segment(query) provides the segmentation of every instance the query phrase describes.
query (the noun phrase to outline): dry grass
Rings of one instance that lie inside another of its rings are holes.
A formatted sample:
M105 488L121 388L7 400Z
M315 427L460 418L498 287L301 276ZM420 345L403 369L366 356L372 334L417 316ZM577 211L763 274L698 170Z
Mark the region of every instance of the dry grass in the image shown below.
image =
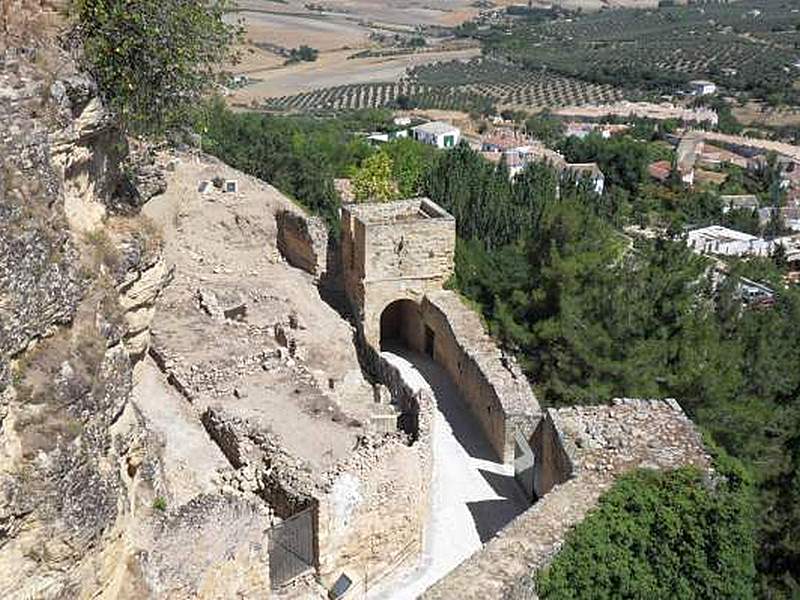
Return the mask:
M103 269L113 273L117 271L121 264L121 256L118 248L105 228L99 228L84 234L83 239L88 252L84 254L89 262L88 265L92 273L101 273Z

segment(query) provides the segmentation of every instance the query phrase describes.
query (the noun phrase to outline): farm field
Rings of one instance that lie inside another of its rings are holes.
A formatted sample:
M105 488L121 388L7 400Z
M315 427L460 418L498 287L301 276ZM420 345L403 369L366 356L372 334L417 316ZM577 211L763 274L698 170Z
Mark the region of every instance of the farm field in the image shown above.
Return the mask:
M322 51L338 50L344 47L356 48L366 46L368 42L369 30L341 16L328 18L310 13L304 14L257 11L251 11L240 9L239 16L245 20L246 38L256 45L260 43L267 43L289 48L308 45Z
M735 118L744 125L751 126L784 127L782 126L800 126L800 108L781 107L777 108L755 102L750 102L743 106L736 106L732 108L732 112Z
M800 76L798 65L800 58L800 6L783 0L745 0L728 4L709 4L641 11L619 10L535 23L518 22L507 32L490 32L483 37L486 49L492 54L531 69L546 67L561 74L595 82L639 87L670 93L693 78L709 78L730 90L743 92L775 102L798 100L798 91L793 86Z
M431 2L422 7L412 2L390 1L384 6L364 0L353 0L324 4L325 13L304 13L289 0L284 4L251 0L242 5L252 43L261 45L241 67L254 82L235 92L231 103L240 106L257 106L280 111L343 110L398 105L482 113L503 109L538 110L611 104L621 101L654 100L659 94L674 94L695 78L710 78L728 94L741 94L774 104L800 104L800 9L780 0L750 0L724 5L683 6L642 10L624 9L588 14L552 13L548 19L518 19L510 24L479 30L474 36L483 46L483 58L477 48L352 58L360 49L377 47L369 35L393 35L414 23L442 23L442 14L468 16L474 7L459 3ZM321 50L316 62L286 65L263 54L265 40L270 34L276 46L305 43ZM763 118L793 122L795 112L762 113ZM303 32L292 38L293 27Z
M312 63L301 63L269 69L248 71L249 76L254 79L254 83L236 90L230 99L233 104L249 105L254 102L263 102L272 107L284 106L292 108L301 101L301 97L323 97L331 90L347 86L396 86L408 68L427 62L455 59L468 59L479 54L478 48L468 50L411 54L393 57L374 57L347 59L353 52L345 51L321 53L319 59Z
M247 74L255 83L234 91L230 101L235 105L248 105L272 98L310 93L314 91L346 85L397 84L407 69L432 62L468 58L478 54L477 50L468 51L458 50L451 53L411 54L380 59L370 58L346 59L361 50L376 47L371 35L392 35L396 32L412 32L419 26L456 26L475 17L481 10L473 0L431 0L421 3L416 0L329 0L310 3L305 0L240 0L237 12L230 17L243 19L246 43L241 47L241 62L230 69L233 74ZM559 4L572 8L595 10L607 5L622 5L639 6L651 4L656 0L562 0ZM319 59L313 63L286 65L280 50L307 45L319 50ZM494 5L499 7L519 3L514 0L494 0ZM481 94L481 90L461 90L465 92ZM544 0L537 0L534 4L546 5ZM311 10L312 3L322 10ZM288 103L303 102L299 99Z
M623 91L608 85L600 85L542 72L529 72L493 61L477 58L467 61L450 61L411 68L402 80L342 85L318 89L304 93L273 98L264 103L265 108L276 110L311 111L316 110L344 110L382 107L393 104L401 96L409 99L418 107L448 110L488 112L492 108L499 109L508 108L534 110L549 107L610 103L622 99Z

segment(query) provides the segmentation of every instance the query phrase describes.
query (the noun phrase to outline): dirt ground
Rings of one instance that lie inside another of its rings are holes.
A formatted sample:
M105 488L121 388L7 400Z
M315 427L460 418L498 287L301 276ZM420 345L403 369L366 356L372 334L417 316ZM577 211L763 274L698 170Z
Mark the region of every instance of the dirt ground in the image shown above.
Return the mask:
M732 112L735 118L746 126L771 126L775 127L788 126L800 126L800 110L784 109L775 109L756 101L752 101L743 106L736 105L732 107Z
M313 277L286 264L277 252L275 210L294 207L291 202L272 187L210 158L183 154L168 176L168 192L150 201L143 211L161 227L165 243L165 258L175 272L172 281L159 299L152 329L154 353L179 376L198 415L208 406L219 406L235 416L261 424L262 429L278 436L293 455L301 458L321 472L348 453L367 424L374 408L372 388L363 378L352 340L352 327L334 309L320 299ZM201 195L197 183L217 176L238 181L238 192L226 193L215 189ZM207 296L217 297L221 306L244 306L243 315L226 318L209 314ZM278 333L279 326L293 342L291 352ZM153 378L147 381L155 389Z

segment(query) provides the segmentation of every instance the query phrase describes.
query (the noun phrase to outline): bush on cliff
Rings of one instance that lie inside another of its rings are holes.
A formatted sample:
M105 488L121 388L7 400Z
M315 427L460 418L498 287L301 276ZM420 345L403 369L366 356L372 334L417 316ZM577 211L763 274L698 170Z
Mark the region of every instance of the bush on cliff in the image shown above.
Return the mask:
M754 567L752 520L749 484L743 470L729 458L718 463L716 472L709 480L697 469L683 468L672 472L638 471L623 477L601 499L599 507L594 511L567 536L566 544L550 566L537 575L537 592L543 600L569 599L640 598L652 599L749 598L753 597Z
M191 109L215 81L216 72L223 63L232 58L231 47L240 34L240 26L223 21L223 17L232 7L230 0L204 0L193 2L178 0L74 0L69 8L76 22L74 30L83 47L85 68L93 75L105 100L117 114L122 125L131 133L157 136L177 125L185 123Z

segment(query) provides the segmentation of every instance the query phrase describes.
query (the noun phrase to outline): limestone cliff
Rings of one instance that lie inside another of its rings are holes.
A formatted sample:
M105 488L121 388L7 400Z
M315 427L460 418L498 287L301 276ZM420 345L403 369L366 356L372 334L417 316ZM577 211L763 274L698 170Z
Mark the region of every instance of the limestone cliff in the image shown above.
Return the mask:
M24 3L17 13L3 15L6 31L35 32L0 42L0 396L0 587L5 598L105 597L208 597L265 593L261 539L264 528L264 507L241 494L199 494L173 507L164 498L162 443L131 400L135 365L147 352L155 301L169 280L157 228L136 213L149 196L163 190L163 180L145 153L133 161L141 177L125 175L121 163L128 158L128 145L98 96L94 82L76 70L70 57L29 18L19 28L5 20L26 16Z

